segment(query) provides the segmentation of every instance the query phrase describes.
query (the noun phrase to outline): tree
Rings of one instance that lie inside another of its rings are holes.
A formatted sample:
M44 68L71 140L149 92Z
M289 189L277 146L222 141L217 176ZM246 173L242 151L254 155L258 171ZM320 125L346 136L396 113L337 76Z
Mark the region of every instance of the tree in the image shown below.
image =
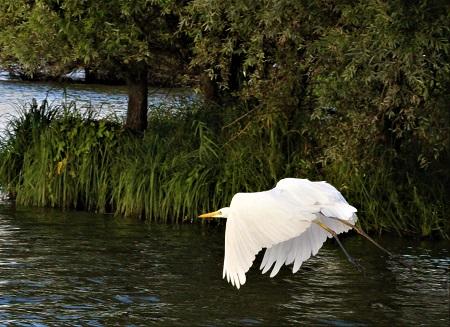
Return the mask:
M222 94L229 94L272 112L279 112L277 119L284 119L288 129L305 130L316 138L325 138L328 143L319 142L324 150L331 147L339 134L346 129L348 134L341 134L344 141L359 140L360 144L353 143L355 149L363 149L366 144L377 144L407 158L413 153L424 167L448 150L449 139L448 126L448 97L450 63L450 6L447 0L390 1L304 0L266 0L262 1L238 0L213 1L194 0L189 3L182 22L194 40L194 56L192 64L203 68L219 86ZM320 115L328 117L317 127L314 119ZM367 126L356 130L354 126ZM327 131L325 121L330 123ZM336 113L333 119L329 112Z
M194 41L194 57L191 65L203 67L209 75L219 86L223 93L230 93L243 99L256 99L258 103L281 109L287 114L304 98L314 61L310 55L313 44L336 19L332 1L294 1L290 0L270 1L231 0L221 1L194 0L189 3L181 24L190 34Z
M449 154L450 134L448 130L450 115L448 108L450 80L450 3L444 0L418 1L361 1L350 4L338 2L339 19L335 27L327 31L321 39L317 53L318 63L321 67L314 76L315 90L318 107L333 106L338 109L348 128L340 126L341 131L347 130L348 135L341 135L346 139L359 139L360 143L356 148L365 149L368 144L377 145L383 152L390 151L404 169L406 162L417 163L424 168ZM329 127L336 129L336 125ZM350 118L352 123L348 124Z
M161 57L177 55L180 51L174 36L178 23L176 12L177 2L170 0L111 0L107 1L85 0L5 0L0 3L0 64L4 66L19 65L29 73L43 72L47 74L58 75L78 66L84 66L89 68L115 71L127 82L129 98L126 126L133 130L142 131L147 127L147 104L148 70L158 64Z

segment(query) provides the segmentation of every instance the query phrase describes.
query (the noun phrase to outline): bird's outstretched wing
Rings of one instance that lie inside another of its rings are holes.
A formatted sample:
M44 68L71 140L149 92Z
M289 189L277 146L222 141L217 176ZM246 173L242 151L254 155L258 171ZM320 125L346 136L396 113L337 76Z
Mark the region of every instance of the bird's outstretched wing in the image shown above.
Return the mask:
M299 215L295 216L294 211L300 212L301 208L294 208L292 204L279 192L274 189L266 192L250 193L239 193L234 196L230 205L231 215L227 218L225 237L225 252L223 276L225 278L238 288L245 283L246 279L245 274L251 266L256 254L264 247L269 248L274 245L292 238L298 235L307 229L314 218L305 214L304 219L298 219Z
M329 234L311 222L316 219L324 219L328 216L350 219L357 210L350 206L335 188L324 182L311 182L307 180L291 179L286 179L280 181L274 189L268 191L255 193L238 193L233 197L230 207L232 213L226 224L225 245L225 255L223 277L238 288L246 281L245 274L251 266L256 254L263 248L267 248L261 267L266 271L276 262L270 277L276 275L282 265L294 263L294 270L299 268L302 262L308 259L311 254L315 255ZM338 233L350 229L335 220L328 219L327 224Z
M298 236L283 242L276 244L271 247L266 249L260 268L262 273L266 273L273 266L270 277L274 277L279 271L283 264L288 265L293 264L292 272L296 273L304 262L312 256L316 255L326 239L333 236L318 225L313 223L307 230ZM351 228L334 219L330 219L324 216L319 214L317 220L329 227L338 234L350 230Z

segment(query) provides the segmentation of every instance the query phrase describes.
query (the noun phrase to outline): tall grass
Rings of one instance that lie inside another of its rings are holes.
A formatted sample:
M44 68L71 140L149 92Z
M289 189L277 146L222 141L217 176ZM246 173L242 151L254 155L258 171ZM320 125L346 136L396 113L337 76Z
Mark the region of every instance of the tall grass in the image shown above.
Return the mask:
M419 181L417 176L412 177L407 176L400 182L396 172L381 159L379 165L375 166L369 171L361 171L345 163L334 164L325 168L325 174L330 182L341 188L346 195L349 201L358 207L360 219L359 223L366 229L380 233L384 231L395 232L400 235L405 234L427 236L439 235L445 237L449 237L449 222L448 211L450 207L448 199L448 191L445 187L445 182L431 179Z
M149 112L149 128L142 137L127 132L118 119L96 117L91 111L79 110L72 105L50 107L44 102L40 107L34 103L23 110L19 116L10 122L8 130L0 145L0 186L17 196L17 203L23 205L74 208L136 216L151 220L178 222L194 217L201 212L226 206L236 192L259 191L273 187L278 180L287 176L314 179L326 179L340 189L353 205L359 208L361 223L366 229L374 231L394 231L400 234L435 235L446 236L449 230L447 191L444 182L425 180L415 175L404 178L401 182L387 159L380 159L380 164L365 170L344 160L336 160L325 165L318 163L315 157L318 150L311 146L311 137L300 131L294 132L286 127L285 122L273 113L263 111L249 119L243 119L246 108L229 106L225 108L217 108L198 103L190 103L173 107L154 107Z

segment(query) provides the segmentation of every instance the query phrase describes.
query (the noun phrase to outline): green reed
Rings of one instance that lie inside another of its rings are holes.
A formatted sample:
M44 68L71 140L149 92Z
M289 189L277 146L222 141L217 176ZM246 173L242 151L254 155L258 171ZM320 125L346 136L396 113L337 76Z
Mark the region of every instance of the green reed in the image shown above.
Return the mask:
M400 234L437 235L446 236L449 230L447 191L438 179L421 178L417 173L401 179L387 159L377 157L379 164L366 168L341 160L336 160L325 165L317 163L315 156L317 152L310 144L311 136L289 130L285 122L272 113L261 113L250 119L241 118L248 108L230 106L219 108L198 103L155 107L149 111L149 127L143 135L136 135L125 130L117 117L99 118L88 108L77 108L72 104L50 107L44 102L40 107L34 103L23 110L19 116L11 121L6 134L0 144L0 185L12 194L17 194L16 201L20 205L72 208L136 216L149 220L180 222L190 219L205 211L227 206L235 193L268 189L284 176L327 180L339 188L352 204L359 209L360 225L373 232L394 231Z

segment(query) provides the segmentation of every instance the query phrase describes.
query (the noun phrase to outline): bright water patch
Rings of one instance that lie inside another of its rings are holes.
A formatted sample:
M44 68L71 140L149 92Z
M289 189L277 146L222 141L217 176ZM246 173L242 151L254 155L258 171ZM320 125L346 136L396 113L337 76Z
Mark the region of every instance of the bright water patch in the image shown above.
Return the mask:
M126 114L127 104L127 90L125 86L117 86L88 84L40 82L31 82L14 80L10 80L0 72L0 131L4 129L7 120L12 116L17 115L17 110L27 103L30 103L33 98L40 104L43 100L47 100L50 105L59 105L64 102L68 103L75 102L78 108L83 108L91 107L98 111L100 115L108 115L112 114L124 118ZM178 102L192 99L193 95L192 90L186 89L149 89L149 105L158 105Z
M223 226L190 224L182 225L147 224L140 221L78 212L65 212L40 209L32 210L16 209L3 205L0 209L0 325L44 326L55 325L109 326L113 325L158 326L276 326L290 325L349 326L412 326L422 325L449 326L449 283L448 268L450 263L449 242L423 242L386 237L378 241L414 266L412 272L387 257L369 243L355 235L342 239L351 255L361 259L366 270L365 275L360 273L347 261L337 245L329 239L316 257L306 262L295 275L285 266L274 279L260 273L255 265L248 274L247 283L238 291L221 278L222 274L224 231Z

